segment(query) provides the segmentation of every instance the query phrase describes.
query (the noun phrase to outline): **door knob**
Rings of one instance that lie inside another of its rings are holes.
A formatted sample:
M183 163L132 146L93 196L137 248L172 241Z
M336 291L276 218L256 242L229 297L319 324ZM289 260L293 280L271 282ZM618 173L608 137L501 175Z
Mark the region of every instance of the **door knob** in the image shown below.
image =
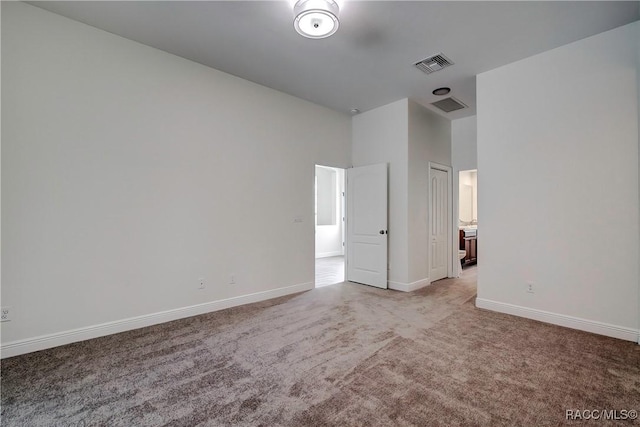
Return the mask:
M379 234L386 234L389 233L385 230L381 230L380 229Z

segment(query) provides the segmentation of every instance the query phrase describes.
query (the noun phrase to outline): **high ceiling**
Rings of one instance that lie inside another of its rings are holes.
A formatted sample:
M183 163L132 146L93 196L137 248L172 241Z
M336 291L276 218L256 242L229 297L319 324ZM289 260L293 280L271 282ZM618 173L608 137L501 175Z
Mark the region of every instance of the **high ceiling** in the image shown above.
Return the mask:
M340 16L340 29L331 38L317 40L304 39L294 31L292 5L290 1L44 1L31 4L130 39L345 113L354 108L364 111L407 97L433 109L429 104L443 98L431 94L432 90L442 86L452 87L451 95L470 107L447 114L434 110L451 120L475 114L475 76L485 71L640 19L639 1L510 2L456 1L365 1L345 0ZM427 75L412 65L433 54L442 53L455 63L452 67Z

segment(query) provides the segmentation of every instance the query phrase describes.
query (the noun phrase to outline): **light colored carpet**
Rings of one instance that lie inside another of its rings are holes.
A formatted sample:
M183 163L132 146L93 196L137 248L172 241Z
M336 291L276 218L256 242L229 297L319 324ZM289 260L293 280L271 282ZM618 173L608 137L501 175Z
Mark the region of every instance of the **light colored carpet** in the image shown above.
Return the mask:
M316 289L312 291L3 360L2 365L2 426L90 425L95 426L407 426L456 425L503 426L579 425L565 420L565 409L640 409L640 345L477 309L473 305L475 290L475 269L465 269L463 279L441 281L414 293L387 291L349 283Z

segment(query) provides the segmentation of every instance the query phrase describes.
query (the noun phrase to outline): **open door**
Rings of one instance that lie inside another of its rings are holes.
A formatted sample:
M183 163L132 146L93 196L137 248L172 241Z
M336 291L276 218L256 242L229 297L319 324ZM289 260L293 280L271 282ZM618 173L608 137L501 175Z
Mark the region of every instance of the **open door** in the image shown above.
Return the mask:
M346 194L347 214L347 238L346 243L347 251L346 280L387 289L387 164L378 164L368 166L347 169L347 190Z

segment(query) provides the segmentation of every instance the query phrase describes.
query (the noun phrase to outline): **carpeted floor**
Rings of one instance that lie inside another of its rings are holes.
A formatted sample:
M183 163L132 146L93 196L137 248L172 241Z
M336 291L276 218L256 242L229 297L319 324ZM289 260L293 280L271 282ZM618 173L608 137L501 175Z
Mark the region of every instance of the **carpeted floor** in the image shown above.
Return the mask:
M474 308L475 274L472 268L461 279L443 280L414 293L387 291L349 283L320 288L313 291L3 360L1 366L2 426L357 426L518 426L582 425L580 421L565 421L566 409L640 410L640 345L486 311ZM629 420L616 422L620 425L633 425ZM616 424L592 421L586 424Z

